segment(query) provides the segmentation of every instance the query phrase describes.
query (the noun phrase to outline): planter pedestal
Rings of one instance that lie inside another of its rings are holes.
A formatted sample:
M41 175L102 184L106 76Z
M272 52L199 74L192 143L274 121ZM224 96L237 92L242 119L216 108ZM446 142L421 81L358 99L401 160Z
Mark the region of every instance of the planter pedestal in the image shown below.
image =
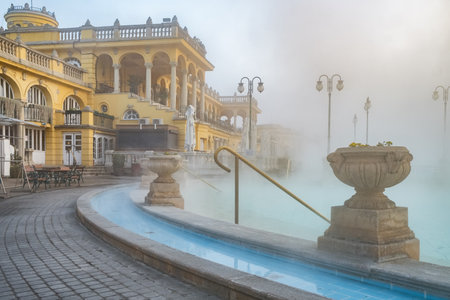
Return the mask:
M174 206L183 209L184 207L184 200L180 193L179 184L170 176L180 168L182 159L180 155L155 155L151 153L141 160L143 167L148 169L158 175L158 177L150 183L150 187L149 192L145 198L145 203L151 205Z
M324 235L318 238L318 249L327 250L355 255L370 258L379 262L405 257L408 257L419 260L419 240L416 239L413 233L408 226L408 212L406 207L399 207L379 210L367 209L356 209L343 206L334 206L331 211L331 226L325 231Z
M179 188L179 184L175 182L173 183L160 183L153 181L155 182L150 183L150 190L145 198L145 202L150 205L166 205L173 206L184 209L184 200L180 193Z
M408 209L404 207L398 207L383 193L385 188L393 186L404 180L410 172L410 163L412 156L405 147L364 147L360 148L340 148L330 154L327 158L337 178L343 182L355 188L356 193L341 206L331 207L331 225L318 240L318 248L324 250L345 253L370 258L378 262L407 257L419 260L420 251L419 242L408 226Z

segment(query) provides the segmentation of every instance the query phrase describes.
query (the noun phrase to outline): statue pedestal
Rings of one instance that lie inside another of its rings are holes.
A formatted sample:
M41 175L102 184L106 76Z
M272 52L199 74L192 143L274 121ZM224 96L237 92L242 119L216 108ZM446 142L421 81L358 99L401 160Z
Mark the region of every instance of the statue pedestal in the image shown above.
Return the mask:
M331 226L325 231L324 236L318 237L318 249L344 253L367 257L379 262L404 257L408 257L419 260L419 240L416 239L413 232L408 226L408 210L404 207L398 207L378 210L350 208L345 206L334 206L331 211Z
M184 207L184 200L180 193L179 184L175 182L171 183L164 183L152 182L150 185L150 190L145 199L145 202L150 205L168 205L177 207L183 209Z

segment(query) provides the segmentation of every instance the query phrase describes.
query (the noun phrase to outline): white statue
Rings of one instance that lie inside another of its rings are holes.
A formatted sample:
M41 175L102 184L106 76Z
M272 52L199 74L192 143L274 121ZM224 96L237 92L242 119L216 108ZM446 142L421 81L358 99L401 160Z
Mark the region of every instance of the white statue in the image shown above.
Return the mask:
M195 110L193 106L192 105L188 105L185 113L186 119L185 141L185 143L184 148L189 152L193 152L196 145L195 130L195 123L194 125L195 119L194 120L195 114Z

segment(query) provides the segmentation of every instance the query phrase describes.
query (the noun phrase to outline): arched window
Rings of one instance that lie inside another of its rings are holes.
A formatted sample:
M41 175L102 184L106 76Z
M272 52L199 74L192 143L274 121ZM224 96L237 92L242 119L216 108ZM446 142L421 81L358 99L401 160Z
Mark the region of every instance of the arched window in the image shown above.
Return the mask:
M66 58L65 61L67 63L77 67L81 67L81 63L78 59L73 57L68 57L70 58Z
M33 86L29 89L28 93L28 97L27 102L30 104L34 104L39 105L46 106L46 98L42 90L37 86Z
M14 99L14 96L12 88L8 82L4 78L0 77L0 97L5 97L10 99Z
M64 111L71 110L80 110L80 106L78 102L74 97L70 96L68 96L64 101L63 105L63 109Z
M77 125L81 124L81 115L80 106L76 99L72 96L68 96L64 101L63 105L63 109L65 112L65 125Z
M139 115L134 109L130 109L126 111L125 112L123 118L125 120L135 120L139 119Z

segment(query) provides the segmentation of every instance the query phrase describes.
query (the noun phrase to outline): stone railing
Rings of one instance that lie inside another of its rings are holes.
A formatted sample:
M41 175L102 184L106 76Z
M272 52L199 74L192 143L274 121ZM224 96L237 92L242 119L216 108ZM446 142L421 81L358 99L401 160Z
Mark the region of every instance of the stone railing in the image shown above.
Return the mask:
M0 39L0 52L1 52L14 56L16 56L17 50L16 52L17 46L14 42L6 39Z
M43 31L54 32L58 32L60 41L68 42L85 40L90 41L95 40L99 41L112 40L130 40L153 39L161 39L182 38L197 51L205 57L206 51L205 47L199 38L190 36L186 29L182 29L175 18L170 22L166 22L158 24L154 24L149 21L145 24L135 25L120 25L118 21L112 26L93 27L89 22L83 26L74 28L47 28L36 27L28 28L14 27L6 31L13 32L39 32Z
M113 124L114 116L113 116L95 111L94 112L94 126L96 126L111 129L113 128Z
M212 98L217 100L220 101L220 94L215 90L211 87L207 85L205 85L205 94L211 97Z
M75 28L71 29L70 28L66 29L63 29L59 31L59 37L61 41L76 41L80 39L81 37L81 31L79 28Z
M53 116L53 112L52 107L45 106L34 104L29 104L24 107L25 119L27 121L32 121L52 124Z
M18 119L20 115L20 111L23 104L20 100L11 99L4 97L0 97L0 114L1 114L7 117L14 118Z
M82 112L79 110L75 110L77 111L65 111L64 124L67 125L79 125L83 122L81 122Z
M46 55L30 48L18 42L11 40L0 35L0 55L8 58L17 62L19 61L28 66L35 67L41 71L69 80L73 80L79 83L82 83L84 70L63 61L58 58Z
M95 35L95 39L98 40L110 40L114 39L114 27L99 27L95 29L94 28Z
M37 65L41 66L45 68L50 68L50 63L51 57L45 55L30 49L26 49L26 60Z
M68 76L72 78L76 78L80 80L84 79L83 78L83 71L79 68L69 64L64 64L63 67L63 73Z
M246 103L250 102L249 101L249 97L247 95L243 96L239 96L235 95L236 96L220 96L220 102L224 104ZM257 105L257 101L253 96L252 101L252 103L256 105Z
M37 12L48 15L54 18L55 18L55 13L53 12L47 11L45 6L41 8L39 7L32 7L27 3L23 6L14 6L12 3L7 12L9 13L15 11L32 11Z

